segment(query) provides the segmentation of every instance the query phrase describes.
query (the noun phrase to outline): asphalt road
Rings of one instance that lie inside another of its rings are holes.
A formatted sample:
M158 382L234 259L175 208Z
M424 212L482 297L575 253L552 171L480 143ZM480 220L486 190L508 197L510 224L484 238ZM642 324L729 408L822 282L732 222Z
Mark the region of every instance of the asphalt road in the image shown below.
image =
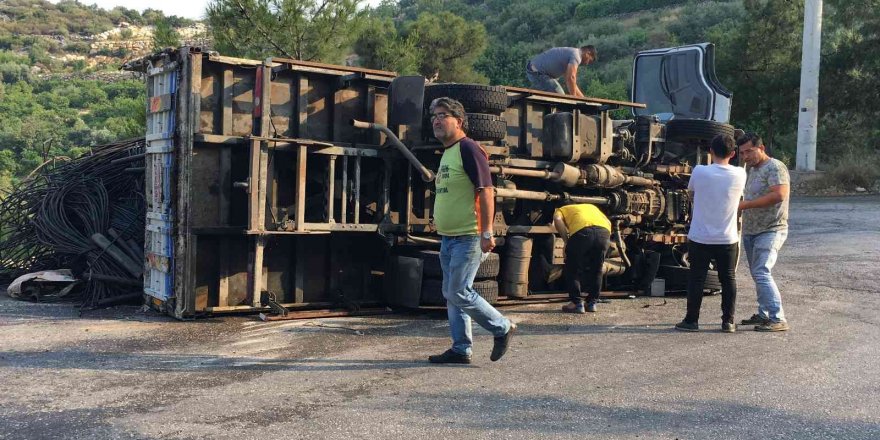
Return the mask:
M0 439L92 439L115 438L162 439L355 439L498 438L705 439L879 439L880 427L880 196L793 200L790 232L776 271L792 331L767 334L741 327L736 334L720 334L720 297L705 298L701 333L679 333L670 329L684 315L684 297L617 300L601 305L599 313L580 316L557 314L559 303L518 306L504 311L521 325L510 353L497 364L488 360L492 337L477 329L474 365L434 367L423 361L427 355L443 351L449 343L445 318L420 315L333 319L264 323L247 316L179 323L132 307L88 313L83 318L69 305L37 305L0 298ZM755 293L744 263L740 265L738 318L754 313Z

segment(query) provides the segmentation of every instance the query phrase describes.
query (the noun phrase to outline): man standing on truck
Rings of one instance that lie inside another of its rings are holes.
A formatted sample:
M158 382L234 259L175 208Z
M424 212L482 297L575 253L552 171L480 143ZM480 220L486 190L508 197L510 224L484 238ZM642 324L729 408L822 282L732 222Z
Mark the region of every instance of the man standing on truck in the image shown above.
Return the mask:
M745 169L728 164L736 152L734 139L728 135L717 135L712 140L710 146L713 164L705 166L695 166L687 188L693 192L693 214L688 236L688 256L690 264L687 292L687 312L684 320L676 325L676 329L684 331L699 331L698 323L704 288L710 261L714 259L722 292L722 332L733 333L737 329L734 320L736 293L735 276L739 237L737 226L737 210L746 180Z
M490 357L493 362L505 355L516 326L476 292L473 283L484 253L491 252L495 245L493 230L494 208L494 192L487 155L476 142L466 136L467 116L461 103L448 97L434 99L430 106L430 118L434 134L444 148L435 182L434 224L441 239L440 261L443 274L442 292L446 302L453 347L443 353L428 357L431 363L471 364L472 344L471 318L494 335L494 344Z
M565 94L557 78L564 77L568 94L577 97L585 97L577 85L577 73L579 65L587 65L597 60L597 49L590 44L579 48L569 47L558 47L549 49L531 59L526 66L526 74L533 88L539 90Z
M743 159L747 166L748 177L745 189L744 200L740 202L739 209L743 211L743 242L751 274L756 286L758 310L751 318L742 321L741 325L756 325L755 330L768 332L785 331L789 329L782 307L780 293L771 273L779 252L788 235L788 216L790 185L789 173L785 164L767 154L761 137L751 132L743 135L738 141Z
M563 273L571 302L562 307L562 312L583 314L587 311L596 312L602 281L605 256L610 244L611 224L609 219L593 204L569 204L557 209L554 214L554 226L565 243L565 262ZM585 309L581 295L582 279L588 294L588 301Z

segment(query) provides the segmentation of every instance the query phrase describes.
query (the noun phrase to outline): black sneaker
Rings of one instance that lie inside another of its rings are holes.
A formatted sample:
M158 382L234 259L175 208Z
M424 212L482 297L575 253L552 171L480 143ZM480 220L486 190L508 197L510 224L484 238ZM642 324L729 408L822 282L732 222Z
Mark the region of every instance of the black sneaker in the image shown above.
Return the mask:
M674 326L676 330L692 332L699 332L699 325L696 323L692 323L684 320Z
M471 364L471 355L464 355L453 351L450 349L438 355L432 355L428 357L429 363L444 364Z
M786 321L776 321L774 322L768 322L765 324L759 325L755 327L755 331L768 332L775 332L788 331L790 328Z
M723 322L721 326L721 331L727 333L735 333L736 331L736 324L732 322Z
M770 322L769 318L766 318L758 314L754 314L749 318L741 321L740 325L762 325L766 324Z
M505 335L498 337L494 337L494 343L492 351L490 356L490 360L494 362L499 360L503 357L507 350L510 344L513 334L516 330L517 326L512 322L508 331Z

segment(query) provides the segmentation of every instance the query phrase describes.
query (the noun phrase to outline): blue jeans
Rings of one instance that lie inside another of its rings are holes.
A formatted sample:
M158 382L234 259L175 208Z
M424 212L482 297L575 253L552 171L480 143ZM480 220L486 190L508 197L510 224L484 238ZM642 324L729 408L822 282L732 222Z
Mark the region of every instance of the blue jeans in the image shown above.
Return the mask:
M565 93L559 82L554 78L552 78L545 74L533 72L526 70L527 77L531 84L533 89L561 94Z
M785 322L785 317L781 302L781 295L771 273L777 259L778 253L786 239L788 231L784 230L772 231L751 235L743 235L742 242L749 265L751 275L755 282L758 302L758 314L775 322Z
M482 255L479 236L473 235L451 237L443 236L441 242L440 262L443 273L442 292L447 302L447 310L451 336L453 341L452 350L459 354L470 355L472 351L472 341L471 318L496 337L505 335L511 327L510 321L478 294L473 288L473 282L480 264Z

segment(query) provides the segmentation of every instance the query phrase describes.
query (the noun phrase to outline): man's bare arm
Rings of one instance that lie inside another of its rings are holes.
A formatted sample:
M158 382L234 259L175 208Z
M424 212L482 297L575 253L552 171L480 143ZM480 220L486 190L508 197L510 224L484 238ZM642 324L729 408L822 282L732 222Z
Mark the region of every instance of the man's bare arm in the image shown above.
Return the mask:
M742 200L739 205L739 210L769 207L788 199L790 192L790 186L787 184L771 186L768 193L760 197L750 201Z
M556 230L565 243L569 237L569 233L566 225L562 216L556 215L553 222Z
M584 97L584 95L579 88L577 84L577 74L578 64L569 64L566 69L565 78L566 86L569 93L570 94L577 97Z

